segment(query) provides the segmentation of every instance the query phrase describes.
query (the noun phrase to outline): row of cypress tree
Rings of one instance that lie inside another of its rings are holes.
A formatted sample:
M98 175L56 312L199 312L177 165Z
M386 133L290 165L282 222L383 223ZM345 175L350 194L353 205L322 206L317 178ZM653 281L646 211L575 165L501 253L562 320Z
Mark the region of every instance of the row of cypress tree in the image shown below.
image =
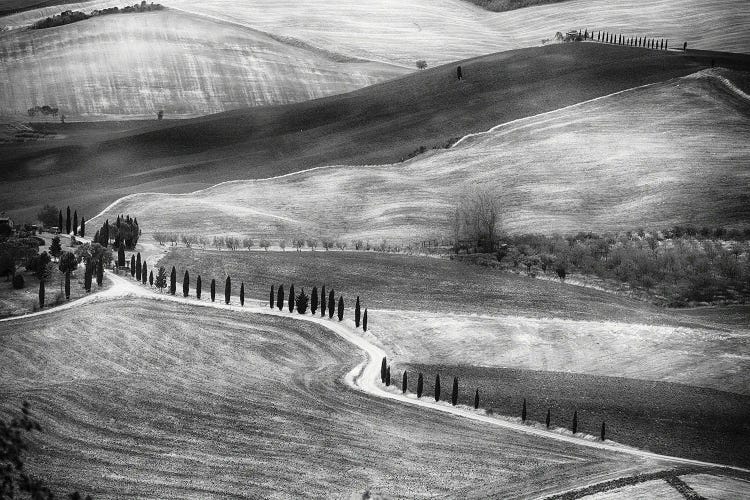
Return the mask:
M382 357L380 374L382 383L387 386L391 386L391 368L387 361L387 357ZM458 400L459 386L457 377L453 377L453 381L450 400L452 405L456 407ZM439 372L436 376L434 386L434 398L436 402L441 400L441 382ZM417 397L422 398L424 387L424 377L420 371L417 381ZM404 395L408 390L408 374L405 369L402 376L402 383L401 388ZM571 430L574 435L578 432L578 418L577 411L575 409L572 422ZM521 412L521 418L522 422L526 422L527 418L527 403L524 397ZM474 394L474 409L479 409L480 405L480 398L479 389L477 388ZM600 439L604 442L606 431L606 423L602 421L600 432ZM545 423L547 428L550 428L551 422L551 411L548 407Z
M85 237L85 218L81 215L80 228L79 226L77 210L75 210L71 219L71 210L69 206L66 209L66 216L64 220L62 210L59 210L58 219L58 227L61 232L65 229L65 234L70 234L71 230L75 236Z
M605 43L638 47L642 47L661 50L668 50L668 40L662 39L650 39L646 37L625 37L621 34L617 35L607 32L603 32L599 31L597 35L597 41Z
M299 314L305 314L309 300L310 311L314 316L320 310L321 317L325 317L327 313L330 320L336 314L340 322L344 319L344 297L340 295L336 303L335 292L332 288L326 298L326 289L324 284L320 291L314 286L309 297L305 293L303 288L299 295L295 295L294 284L290 286L288 294L286 294L282 283L277 289L271 284L268 306L272 309L284 310L285 299L290 313L296 309ZM367 308L362 315L359 295L357 296L354 310L355 325L358 329L361 324L365 332L367 331L368 317Z

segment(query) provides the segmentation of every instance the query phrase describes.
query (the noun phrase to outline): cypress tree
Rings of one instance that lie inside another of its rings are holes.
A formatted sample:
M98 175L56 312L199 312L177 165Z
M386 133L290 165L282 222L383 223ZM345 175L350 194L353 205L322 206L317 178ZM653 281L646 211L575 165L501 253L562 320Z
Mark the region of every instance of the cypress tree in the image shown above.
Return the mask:
M70 234L71 230L71 217L70 208L68 205L67 209L66 218L66 234Z
M293 283L290 287L288 299L288 310L291 314L294 310L295 302L295 295Z
M131 254L130 269L131 277L133 277L135 276L136 268L135 256Z
M668 50L668 40L669 39L665 40L665 50Z
M150 271L149 274L149 286L152 287L153 287L154 279L153 275L153 271Z
M453 406L456 406L457 402L458 394L458 381L457 377L454 377L451 398L451 402Z
M367 320L368 316L367 313L367 309L365 309L362 322L363 326L363 331L366 332L367 330Z
M417 398L421 398L423 391L423 374L419 373L418 377L417 386Z
M118 248L118 260L117 264L119 268L124 268L126 264L125 257L124 247L125 246L121 245Z
M283 310L284 297L284 293L283 284L279 286L277 296L277 300L276 304L279 311Z
M405 370L403 374L402 381L402 393L406 393L407 389L408 381L407 375L407 371Z
M440 400L440 391L441 393L440 381L439 372L436 376L434 391L434 397L436 402Z
M360 303L359 297L358 295L356 299L355 310L355 315L354 313L355 319L355 327L359 328L360 324L360 316L361 318Z
M386 370L386 386L390 386L391 382L391 373L390 366L388 366Z
M310 310L312 315L316 315L315 314L317 310L318 302L318 296L317 287L313 287L310 297Z
M137 281L141 281L141 276L142 268L141 257L140 252L138 252L136 257L135 264L135 276Z
M244 306L244 297L245 293L244 286L244 282L241 282L240 294L239 299L240 297L240 302L241 306Z
M92 271L91 266L87 263L84 274L84 288L86 292L90 292L91 288L92 278Z
M475 410L479 408L479 391L477 387L475 394L474 404L474 408Z
M66 300L69 300L70 296L70 272L68 269L65 274L65 296Z
M146 262L144 259L142 266L141 275L142 279L142 283L145 285L147 283L148 275L148 267Z
M271 309L273 309L275 304L275 300L274 285L271 285L269 300L269 304Z
M102 257L100 257L97 267L97 274L96 278L97 286L101 287L102 286L103 278L103 271L104 267Z
M606 424L603 420L601 427L601 431L600 436L601 441L605 441Z
M384 356L381 363L381 383L385 383L387 364L387 358Z
M338 320L341 321L343 320L344 312L344 304L343 297L341 296L339 297L338 306Z
M308 306L308 302L309 298L305 293L303 288L299 295L295 299L296 309L299 314L305 314Z
M524 397L522 409L522 413L521 418L522 418L522 422L525 422L527 417L527 409L526 400Z
M215 302L216 285L215 280L216 279L212 279L210 286L210 294L211 302Z
M321 289L320 296L320 305L321 317L324 317L326 313L326 294L325 285L323 285Z
M174 266L173 266L171 271L170 278L170 294L175 295L176 293L176 270Z
M597 35L597 41L601 41L601 31L599 31Z
M202 287L202 280L200 275L199 274L196 280L196 297L199 301L201 299Z
M85 237L85 218L82 216L81 218L80 229L79 233L82 238Z
M550 426L551 415L550 414L550 410L549 408L546 417L546 427L549 428Z
M328 310L329 318L330 320L333 316L335 312L335 301L334 290L331 290L329 294L328 301Z
M183 293L183 297L188 297L189 293L189 283L190 279L188 270L186 270L183 277L183 282L182 287Z
M74 211L73 222L73 226L72 231L73 229L73 233L76 237L78 234L78 219L77 210Z
M230 303L231 295L231 280L230 276L227 276L225 283L225 303L228 304Z
M574 413L572 425L572 433L575 434L577 433L578 422L577 411L577 409Z
M40 308L43 308L45 304L45 283L43 279L41 279L39 283L39 289L38 296L39 304Z
M63 218L62 211L60 208L58 218L58 228L62 233L63 229Z

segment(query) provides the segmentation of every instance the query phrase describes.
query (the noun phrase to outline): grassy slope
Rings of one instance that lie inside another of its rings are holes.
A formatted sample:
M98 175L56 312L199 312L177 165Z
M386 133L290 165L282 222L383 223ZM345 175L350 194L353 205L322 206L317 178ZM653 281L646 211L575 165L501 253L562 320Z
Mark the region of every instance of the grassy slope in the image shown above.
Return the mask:
M644 88L501 126L487 134L475 136L454 148L424 155L402 164L372 167L338 167L303 173L279 179L228 183L191 195L168 196L136 195L120 202L106 216L112 219L115 213L138 213L141 220L149 220L147 231L168 230L212 234L247 234L257 238L291 238L298 235L397 241L410 244L431 238L451 237L451 215L461 196L481 185L497 192L502 206L502 227L509 231L555 233L589 230L602 233L639 227L662 228L677 224L746 226L750 220L750 178L744 166L750 159L750 100L739 96L717 78L719 74L709 72ZM210 222L203 218L210 212Z
M0 57L4 62L0 75L3 81L0 115L22 116L29 107L49 104L57 107L71 120L84 118L153 117L158 109L163 109L168 117L193 116L250 106L297 102L350 91L403 74L407 71L390 65L361 61L338 62L310 50L286 44L246 27L198 17L174 9L159 12L107 15L52 29L11 32L0 36Z
M494 496L518 498L549 487L569 488L605 475L653 469L653 464L628 457L525 436L393 402L381 401L344 387L341 376L360 359L350 346L321 328L290 321L149 301L90 304L58 315L0 324L0 392L4 414L29 399L45 431L34 438L29 467L61 490L78 489L96 497L169 498L205 498L211 496L345 496L371 490L393 497L443 496L448 493L465 498L480 486Z
M4 209L19 217L31 216L46 202L68 205L72 187L85 183L86 189L76 191L76 204L87 214L104 208L113 198L140 191L184 192L225 180L261 178L323 165L385 163L399 160L423 145L430 147L472 132L482 131L501 123L547 111L628 88L691 73L711 61L665 53L593 44L567 44L490 55L463 62L465 81L456 83L454 65L436 68L347 94L293 105L255 108L176 123L162 123L157 130L140 134L134 130L112 133L108 142L98 130L96 142L85 136L86 125L47 125L43 130L67 135L70 129L76 132L65 139L0 148L0 195L7 200Z
M668 310L591 289L533 279L446 260L364 252L224 252L176 249L159 262L169 270L174 265L181 277L186 269L194 279L201 274L205 290L213 277L220 284L228 273L235 283L244 282L248 296L267 301L270 285L283 283L287 292L292 281L297 292L325 284L343 296L349 316L357 294L369 310L369 334L400 362L507 367L572 372L678 382L747 394L750 365L746 306L737 311L746 321L737 325L712 316L711 312ZM724 308L715 311L723 316L728 314Z

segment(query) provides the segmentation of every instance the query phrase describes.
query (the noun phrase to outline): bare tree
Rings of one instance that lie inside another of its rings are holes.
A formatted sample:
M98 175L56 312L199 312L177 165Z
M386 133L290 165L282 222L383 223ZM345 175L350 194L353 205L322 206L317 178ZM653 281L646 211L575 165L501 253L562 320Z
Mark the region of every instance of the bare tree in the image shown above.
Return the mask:
M224 245L224 237L220 236L214 236L213 239L213 246L218 250L220 250Z
M247 237L243 239L242 244L244 248L247 248L247 250L251 250L251 249L254 245L254 243L252 239Z
M199 238L195 235L194 235L185 234L181 235L181 240L184 245L188 248L191 248L193 244L197 243L198 239Z
M500 201L496 194L488 189L480 189L463 197L459 203L453 216L453 236L457 243L462 239L470 240L476 243L477 248L482 248L488 252L494 251L498 237L498 228L500 221Z
M167 237L166 233L162 232L155 232L153 233L153 237L157 242L158 244L163 246L166 241L167 241Z
M287 244L286 240L283 239L279 241L279 247L283 250L281 251L285 251L286 246Z
M206 246L210 245L209 244L209 240L205 236L201 236L199 237L198 238L198 243L201 247L201 248L205 250Z
M270 246L270 242L268 240L264 239L262 239L259 244L260 248L261 246L266 252Z
M304 238L299 237L301 238L297 238L293 239L293 244L295 248L296 248L298 252L302 250L300 249L304 246L305 242Z
M339 248L342 252L347 246L347 244L345 240L341 239L342 240L337 240L336 244L337 248Z
M175 246L177 243L179 237L178 237L177 233L171 232L172 233L168 233L168 241L172 244L170 245Z
M329 238L323 238L321 242L322 247L327 251L334 247L334 243L333 239Z
M317 248L318 242L316 239L312 238L311 238L307 240L307 244L309 248L313 251Z

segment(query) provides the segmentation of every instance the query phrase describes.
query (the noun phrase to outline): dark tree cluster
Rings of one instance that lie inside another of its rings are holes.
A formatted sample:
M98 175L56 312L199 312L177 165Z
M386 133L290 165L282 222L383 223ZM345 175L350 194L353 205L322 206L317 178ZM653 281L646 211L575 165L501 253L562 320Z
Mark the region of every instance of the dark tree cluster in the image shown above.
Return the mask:
M668 50L668 40L662 39L649 38L645 36L639 37L632 37L624 36L621 34L615 34L604 31L604 32L599 31L596 37L597 41L610 44L624 45L628 46L662 50Z
M152 3L148 4L144 0L140 4L136 4L122 8L115 7L92 11L90 14L80 11L74 11L68 10L56 15L38 21L31 26L34 29L45 29L64 25L88 19L96 16L123 13L129 13L146 12L164 9L163 5Z

